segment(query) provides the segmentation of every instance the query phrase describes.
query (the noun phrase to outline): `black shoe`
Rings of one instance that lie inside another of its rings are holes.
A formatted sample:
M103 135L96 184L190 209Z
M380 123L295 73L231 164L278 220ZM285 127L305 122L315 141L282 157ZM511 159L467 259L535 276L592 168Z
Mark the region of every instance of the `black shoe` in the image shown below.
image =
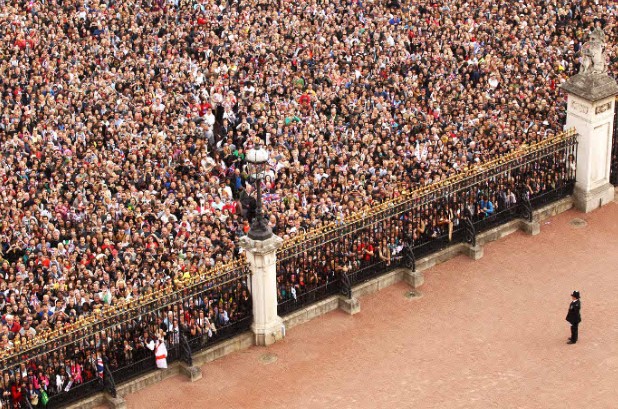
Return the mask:
M566 343L569 344L575 344L576 342L577 341L570 340Z
M572 338L570 337L569 336L568 341L572 341Z

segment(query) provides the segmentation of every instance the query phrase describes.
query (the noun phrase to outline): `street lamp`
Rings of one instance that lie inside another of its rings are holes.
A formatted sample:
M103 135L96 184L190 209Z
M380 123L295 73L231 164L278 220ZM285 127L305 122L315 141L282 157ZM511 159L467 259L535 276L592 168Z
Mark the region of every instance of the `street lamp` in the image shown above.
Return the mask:
M264 178L269 154L262 146L258 146L257 149L251 149L247 152L246 157L251 178L256 181L257 189L257 197L256 214L252 222L248 235L249 238L260 241L270 238L273 234L268 224L263 215L261 191L261 182Z

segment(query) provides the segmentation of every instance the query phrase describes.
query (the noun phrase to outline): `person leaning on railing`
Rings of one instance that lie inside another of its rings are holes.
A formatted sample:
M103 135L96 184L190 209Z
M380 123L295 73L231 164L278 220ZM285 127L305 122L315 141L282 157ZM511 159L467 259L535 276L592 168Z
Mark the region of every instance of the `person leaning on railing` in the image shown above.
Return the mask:
M446 225L446 230L448 237L449 242L452 238L453 228L454 225L452 220L453 218L453 213L450 207L445 208L447 209L441 209L439 213L439 217L437 223L443 230ZM442 230L441 234L444 232Z
M201 344L204 344L215 335L216 335L217 329L214 323L211 322L206 315L203 309L198 310L194 311L189 324L189 333L192 338L197 338Z
M10 375L6 372L1 383L0 381L0 391L2 394L2 407L11 408L17 408L21 405L25 390L26 384L14 375Z
M10 382L8 380L9 375L6 373L0 378L0 408L9 408L11 404Z
M383 262L384 262L386 266L390 266L391 262L391 251L388 242L387 238L383 238L380 244L378 251L379 259Z
M35 408L39 407L39 402L41 398L41 393L40 391L29 377L25 391L25 395L26 397L29 401L33 408Z
M487 218L493 215L495 211L495 207L492 201L489 199L487 195L483 195L479 201L478 212L479 216Z

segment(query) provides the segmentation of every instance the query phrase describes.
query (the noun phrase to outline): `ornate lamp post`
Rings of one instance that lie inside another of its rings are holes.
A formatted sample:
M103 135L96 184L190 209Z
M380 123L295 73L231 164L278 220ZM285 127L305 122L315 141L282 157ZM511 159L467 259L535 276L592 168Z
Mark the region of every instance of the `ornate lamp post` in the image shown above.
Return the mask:
M247 153L246 158L251 178L256 181L257 193L257 197L256 214L252 222L248 233L248 237L254 240L262 241L270 238L273 234L267 222L264 218L262 206L261 183L265 176L266 166L269 156L269 152L259 145L256 149L250 149Z
M262 203L261 182L264 179L269 153L259 145L254 149L249 150L246 155L246 159L250 176L257 182L257 188L256 215L252 221L250 229L247 235L240 238L239 243L246 252L246 261L250 268L253 320L251 327L256 345L269 345L286 336L282 320L277 314L277 273L276 268L277 250L281 245L283 240L273 233L263 215Z

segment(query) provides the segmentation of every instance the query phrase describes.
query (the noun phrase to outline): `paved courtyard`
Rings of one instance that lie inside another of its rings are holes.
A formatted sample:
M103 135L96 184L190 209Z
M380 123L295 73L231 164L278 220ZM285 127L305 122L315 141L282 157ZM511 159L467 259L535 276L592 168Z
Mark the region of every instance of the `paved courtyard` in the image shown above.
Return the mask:
M476 262L462 256L426 271L421 298L410 300L404 296L409 289L403 282L361 300L361 313L352 317L337 311L290 330L283 341L267 348L254 347L205 365L202 380L192 383L180 375L126 397L129 408L366 408L618 408L618 241L618 205L614 203L588 215L571 210L542 224L540 236L531 237L519 232L486 246L484 258ZM582 320L578 345L566 345L569 329L565 316L573 289L581 290L582 297ZM583 219L587 224L571 222L576 218Z

